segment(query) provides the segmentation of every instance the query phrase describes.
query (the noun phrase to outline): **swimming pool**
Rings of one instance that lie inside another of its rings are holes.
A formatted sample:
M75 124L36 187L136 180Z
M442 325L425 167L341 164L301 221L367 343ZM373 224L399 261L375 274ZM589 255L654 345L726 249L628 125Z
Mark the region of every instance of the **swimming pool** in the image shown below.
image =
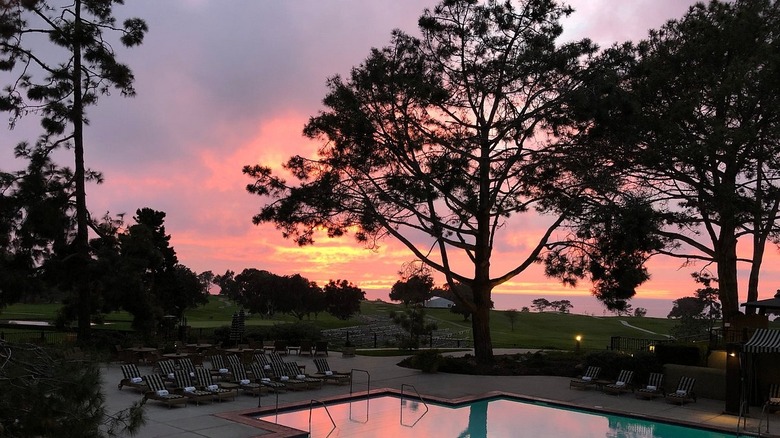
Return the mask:
M363 399L327 404L327 413L324 408L315 406L311 413L311 429L309 429L309 408L262 415L254 418L304 431L311 431L311 437L326 437L330 438L418 436L423 437L541 437L658 438L684 437L689 438L718 438L735 436L730 434L615 415L557 407L505 397L491 398L453 406L429 402L424 403L417 399L392 395L384 395ZM334 419L332 424L328 414Z

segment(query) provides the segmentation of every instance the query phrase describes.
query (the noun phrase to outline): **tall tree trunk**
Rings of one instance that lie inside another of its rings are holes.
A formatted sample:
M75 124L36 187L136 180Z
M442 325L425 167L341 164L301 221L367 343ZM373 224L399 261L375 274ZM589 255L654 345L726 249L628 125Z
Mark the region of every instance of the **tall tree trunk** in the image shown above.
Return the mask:
M83 130L83 106L81 80L82 69L81 56L81 0L76 0L74 4L73 57L73 95L72 120L74 131L73 135L75 162L74 176L75 182L76 211L77 233L74 245L76 253L76 262L75 285L78 302L78 340L84 341L90 338L90 320L92 309L87 267L90 258L88 236L88 219L86 203Z
M475 357L478 363L483 364L491 364L494 360L489 320L490 318L490 310L489 306L483 305L477 305L472 317L472 329L473 333ZM477 294L475 292L475 300Z
M739 313L739 304L737 270L737 258L736 247L737 241L735 236L734 227L727 227L724 222L716 247L717 267L718 275L719 297L722 305L723 319L724 323L729 322L733 316Z
M765 249L766 240L762 238L759 234L753 234L753 251L751 267L748 281L747 296L746 295L747 301L754 301L758 300L758 294L759 276ZM746 314L755 314L756 309L752 307L748 307L744 310Z

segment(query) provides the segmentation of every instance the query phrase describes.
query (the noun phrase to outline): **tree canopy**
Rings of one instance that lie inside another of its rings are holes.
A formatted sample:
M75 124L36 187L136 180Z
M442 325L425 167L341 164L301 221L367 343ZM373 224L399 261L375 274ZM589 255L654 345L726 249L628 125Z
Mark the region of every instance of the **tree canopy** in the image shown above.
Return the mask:
M0 111L11 112L11 127L21 117L33 114L39 116L43 132L34 144L22 143L15 148L17 157L36 157L30 164L47 165L50 172L67 175L61 179L67 185L59 190L68 198L67 208L61 211L73 219L74 228L59 234L67 236L67 244L60 248L57 256L68 264L69 280L65 282L75 294L78 306L79 337L89 337L90 315L94 308L87 271L90 260L89 234L90 220L86 202L86 181L101 181L101 175L85 167L84 127L87 123L86 108L97 103L98 97L115 89L127 97L134 94L133 75L129 67L117 61L114 46L108 35L118 35L118 43L128 47L141 44L147 29L146 23L138 18L127 18L120 27L113 15L113 5L123 3L118 0L76 0L62 4L54 0L6 0L0 10L0 71L7 72L8 83L0 96ZM74 159L73 171L46 160L52 152L63 148L72 149ZM16 207L22 216L32 211L30 206L20 205ZM55 50L41 45L42 41L59 49ZM45 35L48 39L39 39L37 35Z
M780 103L780 46L776 35L780 24L780 4L772 0L726 2L714 0L692 6L685 16L651 32L647 39L636 44L626 43L606 51L599 61L600 77L587 88L591 96L597 96L588 118L594 123L588 125L589 146L593 152L604 152L603 162L622 172L622 186L651 206L659 221L654 233L666 242L658 253L680 258L689 263L697 261L717 266L720 299L726 320L739 311L738 263L746 263L750 270L747 291L747 300L757 300L759 274L766 244L777 237L780 200L780 115L776 109ZM738 243L744 239L751 250L738 253Z
M353 230L357 239L371 247L387 236L401 242L419 260L445 276L448 283L460 282L470 287L474 296L467 303L473 313L472 326L477 360L493 362L489 323L492 289L526 270L540 255L555 228L566 219L569 210L564 201L582 192L573 173L554 169L554 159L541 166L542 149L555 138L556 130L566 117L565 98L578 86L582 60L596 50L589 40L555 45L562 31L558 20L572 11L551 0L529 0L518 2L447 0L424 12L419 21L421 39L395 30L387 47L372 50L366 60L345 78L337 76L329 79L324 111L309 120L303 134L322 142L316 158L294 156L285 163L285 170L299 182L292 185L266 165L245 166L244 172L256 181L248 186L248 191L271 199L254 218L254 223L271 222L300 245L313 243L318 229L335 238ZM497 275L490 270L495 241L511 216L533 210L551 213L550 226L515 266Z

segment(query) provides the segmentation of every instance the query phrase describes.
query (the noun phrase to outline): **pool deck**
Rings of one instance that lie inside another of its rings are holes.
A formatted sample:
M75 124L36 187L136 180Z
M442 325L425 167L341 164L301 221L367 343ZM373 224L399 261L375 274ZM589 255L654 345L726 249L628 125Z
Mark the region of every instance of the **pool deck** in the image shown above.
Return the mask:
M404 357L376 357L358 356L344 359L338 352L332 352L327 358L332 369L342 371L353 369L369 371L371 392L384 388L399 390L402 384L412 385L421 395L444 399L469 399L486 394L507 393L522 397L590 409L713 428L733 433L737 430L737 417L723 413L724 401L699 398L697 402L681 406L668 403L662 399L640 400L629 393L618 396L605 394L594 389L585 390L569 389L569 378L549 376L476 376L439 373L427 374L395 365ZM236 420L239 414L258 410L258 397L240 394L233 400L196 405L192 404L169 407L150 400L146 406L147 421L136 437L173 437L178 438L211 437L247 438L264 436L268 438L285 436L271 430L260 429ZM106 364L102 369L107 408L109 412L116 412L141 399L142 395L131 388L116 389L122 375L119 364ZM289 391L278 395L280 405L317 400L325 401L349 394L350 386L327 384L321 390ZM760 407L751 407L752 417L747 419L747 426L743 428L743 434L757 436ZM761 436L780 437L780 415L769 414L770 434L765 433L766 425L762 426ZM367 388L367 373L356 372L353 384L354 392L365 392ZM316 369L310 356L293 356L288 359L304 365L309 372ZM275 406L276 395L263 395L260 400L262 407ZM496 349L495 355L519 351ZM150 372L150 366L140 365L141 373Z

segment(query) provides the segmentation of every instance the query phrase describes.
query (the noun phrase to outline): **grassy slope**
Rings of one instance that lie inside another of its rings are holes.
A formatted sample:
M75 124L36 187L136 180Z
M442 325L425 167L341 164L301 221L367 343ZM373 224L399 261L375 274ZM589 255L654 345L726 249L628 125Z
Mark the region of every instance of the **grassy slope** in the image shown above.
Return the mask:
M520 313L512 328L510 321L502 311L492 311L491 318L492 338L495 347L553 348L572 349L575 345L575 336L582 335L582 349L603 349L608 345L610 336L621 336L641 338L663 339L663 336L657 336L623 325L621 321L662 335L667 334L675 322L671 320L656 318L612 317L599 317L571 314L543 313ZM239 309L235 304L221 297L212 296L208 305L186 311L187 323L196 329L229 325L233 314ZM4 309L0 315L0 319L53 320L59 306L55 304L45 304L35 305L17 304ZM470 337L471 322L445 309L427 309L428 316L436 321L440 329L448 329L453 332L463 332L463 338ZM402 310L403 306L368 300L361 305L362 315L369 317L386 316L390 310ZM359 324L360 320L341 321L324 313L312 319L312 323L323 329L341 327ZM269 325L295 321L293 317L286 315L277 315L272 319L263 319L258 316L250 316L246 322L247 326ZM127 313L117 312L106 316L112 328L127 328L131 319Z

